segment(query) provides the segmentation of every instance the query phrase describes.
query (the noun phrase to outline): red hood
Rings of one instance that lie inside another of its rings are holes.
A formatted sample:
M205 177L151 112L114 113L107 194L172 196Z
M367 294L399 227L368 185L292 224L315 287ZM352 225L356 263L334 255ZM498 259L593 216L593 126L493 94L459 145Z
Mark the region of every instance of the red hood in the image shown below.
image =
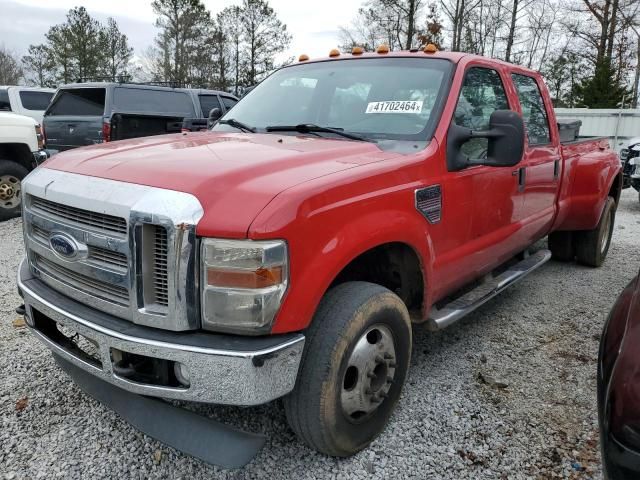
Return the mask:
M142 138L104 144L60 153L45 163L45 167L68 172L186 192L196 196L206 212L198 227L198 234L209 236L217 235L234 237L245 236L248 228L254 218L278 193L303 182L343 170L393 157L397 154L382 151L372 143L268 134L194 133Z

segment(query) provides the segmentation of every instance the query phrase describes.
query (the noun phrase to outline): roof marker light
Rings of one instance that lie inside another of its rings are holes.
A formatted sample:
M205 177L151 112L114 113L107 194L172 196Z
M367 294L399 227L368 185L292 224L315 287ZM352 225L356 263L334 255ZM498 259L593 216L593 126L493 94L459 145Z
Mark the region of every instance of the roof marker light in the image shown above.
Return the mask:
M298 60L299 62L303 62L309 60L309 56L305 54L303 54L299 56Z
M384 44L380 45L379 45L376 50L376 53L380 54L384 54L389 53L390 49L388 45Z
M358 46L354 46L352 50L352 55L359 55L363 53L364 51L363 47Z
M423 48L424 53L431 54L436 53L438 50L435 44L429 43Z
M329 57L336 57L340 55L340 51L339 50L334 48L329 53Z

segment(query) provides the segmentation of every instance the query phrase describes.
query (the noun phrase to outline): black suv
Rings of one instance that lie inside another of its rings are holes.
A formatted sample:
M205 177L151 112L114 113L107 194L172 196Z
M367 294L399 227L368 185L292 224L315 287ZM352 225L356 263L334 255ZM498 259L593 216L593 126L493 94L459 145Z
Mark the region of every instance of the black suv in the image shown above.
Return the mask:
M184 118L207 118L211 109L218 108L224 113L237 103L238 99L232 95L221 91L198 89L172 88L159 86L107 82L71 84L60 87L56 92L44 116L43 125L48 149L62 151L77 147L112 141L155 135L180 132Z

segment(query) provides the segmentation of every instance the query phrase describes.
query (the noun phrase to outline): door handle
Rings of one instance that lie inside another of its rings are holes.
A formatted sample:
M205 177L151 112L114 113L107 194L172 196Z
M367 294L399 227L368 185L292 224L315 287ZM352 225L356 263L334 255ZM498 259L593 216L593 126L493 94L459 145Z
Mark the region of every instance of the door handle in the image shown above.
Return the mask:
M522 193L525 189L526 179L526 167L522 167L518 169L513 171L512 172L512 176L517 176L518 178L518 191Z
M555 159L554 162L554 173L553 177L555 181L556 180L559 178L560 174L560 159Z

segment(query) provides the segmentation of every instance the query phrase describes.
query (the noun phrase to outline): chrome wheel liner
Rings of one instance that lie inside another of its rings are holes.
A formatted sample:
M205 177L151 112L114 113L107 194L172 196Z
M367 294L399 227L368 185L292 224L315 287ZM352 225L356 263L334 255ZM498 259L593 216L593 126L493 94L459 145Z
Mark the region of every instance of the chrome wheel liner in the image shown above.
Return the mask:
M20 206L21 200L21 183L20 179L13 175L4 175L0 177L0 208L8 209L10 210Z
M390 328L382 324L375 324L366 329L355 344L346 363L340 387L340 402L343 414L347 420L353 423L359 423L364 421L374 414L387 398L395 377L396 367L396 350L394 338Z

